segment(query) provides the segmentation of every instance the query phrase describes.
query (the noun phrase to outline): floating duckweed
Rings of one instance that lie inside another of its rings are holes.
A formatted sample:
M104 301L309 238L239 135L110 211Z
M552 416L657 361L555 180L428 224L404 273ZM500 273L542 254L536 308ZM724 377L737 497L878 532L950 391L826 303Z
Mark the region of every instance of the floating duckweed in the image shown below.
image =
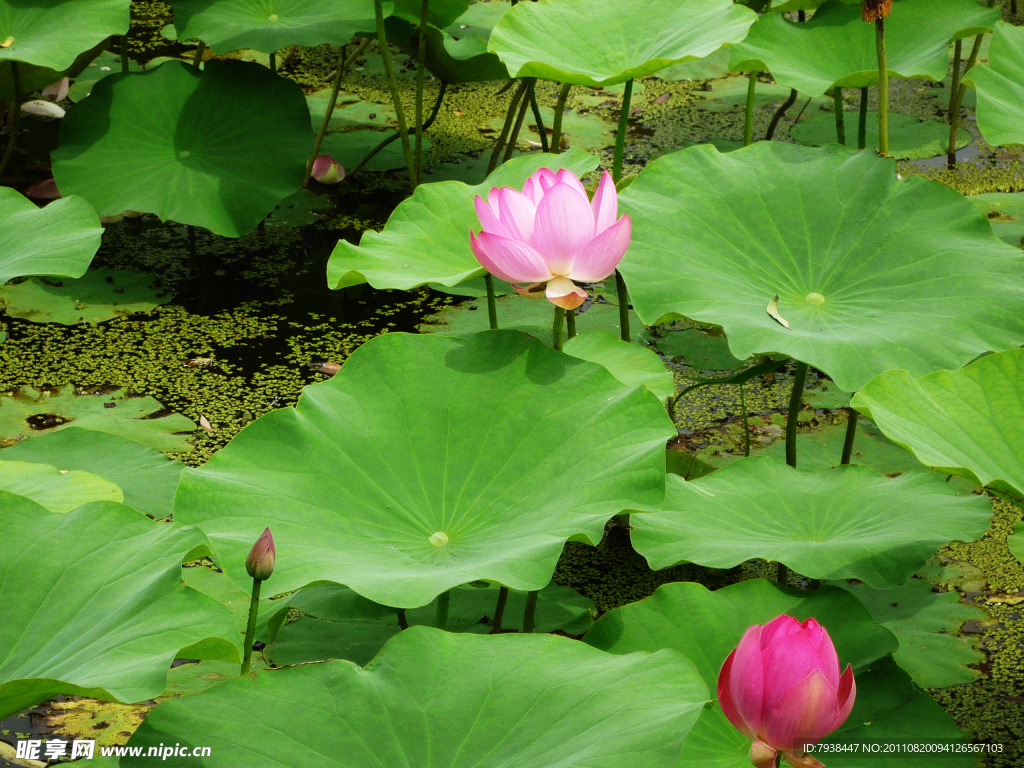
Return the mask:
M434 546L440 548L445 546L449 542L449 538L447 534L439 530L431 535L428 540Z

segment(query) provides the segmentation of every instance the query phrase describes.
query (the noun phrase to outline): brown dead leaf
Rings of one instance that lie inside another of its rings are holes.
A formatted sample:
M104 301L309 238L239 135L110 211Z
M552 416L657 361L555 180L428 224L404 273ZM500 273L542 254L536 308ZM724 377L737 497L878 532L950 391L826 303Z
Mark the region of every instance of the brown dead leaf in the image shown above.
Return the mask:
M210 421L204 415L200 414L199 423L202 428L208 433L215 431Z
M316 369L322 373L332 376L336 374L341 368L340 364L334 362L326 361Z
M667 92L661 95L655 99L652 103L658 105L665 103L669 99L671 94Z
M1004 593L996 593L991 596L985 601L990 604L997 604L1016 605L1024 602L1024 591L1013 595L1011 595Z
M465 116L465 113L457 110L454 110L454 115L460 117Z
M766 311L774 320L787 329L791 328L790 324L779 313L778 308L779 296L776 294L769 304Z

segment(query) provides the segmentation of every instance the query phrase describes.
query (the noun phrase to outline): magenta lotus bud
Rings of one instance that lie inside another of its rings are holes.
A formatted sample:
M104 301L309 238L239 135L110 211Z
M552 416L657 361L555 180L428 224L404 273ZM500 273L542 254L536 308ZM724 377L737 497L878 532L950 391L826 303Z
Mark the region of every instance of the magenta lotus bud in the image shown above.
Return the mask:
M273 537L268 526L254 545L246 559L246 569L251 577L261 581L269 579L273 572L276 560L276 552Z
M312 170L312 177L319 182L326 185L331 185L340 183L345 177L345 169L340 163L334 160L329 155L319 155L314 162Z
M541 168L526 181L522 192L506 187L492 189L486 201L478 195L475 199L476 210L483 229L480 234L470 233L472 248L480 264L493 275L510 283L534 286L546 284L546 297L557 306L570 310L578 308L587 299L587 292L575 283L601 281L614 272L629 246L632 221L627 214L618 219L617 194L611 175L605 172L592 201L580 181L570 170L562 169L556 173L547 168Z
M827 631L812 618L802 623L785 614L766 624L750 626L724 664L718 677L717 694L722 711L734 726L752 740L751 763L759 768L771 768L780 752L792 768L821 768L823 764L804 753L804 745L816 743L842 725L853 708L856 690L852 669L849 664L841 676L838 657Z

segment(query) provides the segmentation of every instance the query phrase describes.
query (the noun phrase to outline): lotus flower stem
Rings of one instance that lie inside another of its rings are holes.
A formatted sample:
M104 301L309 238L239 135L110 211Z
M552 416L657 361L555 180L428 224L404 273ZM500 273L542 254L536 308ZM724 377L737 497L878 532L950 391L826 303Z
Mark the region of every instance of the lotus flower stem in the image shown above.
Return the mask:
M259 602L262 580L254 577L251 595L251 600L249 609L247 626L243 650L243 658L241 663L240 674L245 674L249 672L251 667L251 661L255 631L258 616Z
M526 112L530 105L528 96L529 84L520 104L519 110L515 124L506 144L506 148L502 162L506 162L511 159L517 144L519 135L525 120ZM532 78L527 79L532 81Z
M415 156L416 182L418 184L422 175L423 111L425 73L426 36L425 32L427 24L429 0L422 0L418 38L416 86L415 119L416 123L415 146L414 152Z
M408 629L409 626L406 614L406 609L403 608L398 610L397 614L400 630Z
M751 449L750 432L749 422L747 409L745 403L744 384L739 384L740 401L744 428L745 444L745 449L744 456L749 458Z
M620 337L623 341L630 342L629 297L626 285L620 271L616 270L615 275L618 300L620 328Z
M756 89L757 75L757 71L750 71L749 78L746 105L743 145L748 146L752 143L753 121L753 117Z
M269 55L269 67L271 72L276 74L277 70L276 52L271 52Z
M869 91L868 87L862 87L861 91L858 132L858 149L866 149L866 137L868 110L868 97Z
M529 97L532 110L537 126L540 139L541 147L542 152L547 153L549 150L549 145L546 130L540 110L535 90L536 78L531 78L529 89Z
M122 73L128 73L130 70L130 63L128 51L128 34L127 32L121 36L120 43L120 53Z
M393 64L385 30L382 4L382 0L374 0L376 30L384 68L398 124L398 133L401 140L411 187L414 191L417 184L414 159L408 133L404 110L394 71Z
M514 121L518 115L519 105L525 94L528 85L525 78L519 85L514 93L508 108L502 130L493 149L487 172L489 174L497 167L499 158L511 131Z
M554 117L550 151L555 154L559 154L561 149L562 122L564 110L569 93L571 89L572 85L567 83L562 85L556 104L554 112Z
M577 335L576 326L576 317L575 310L568 310L566 313L567 339L572 339Z
M949 114L950 118L950 136L947 155L947 165L952 168L956 163L956 146L959 127L960 111L966 91L966 85L963 81L964 77L960 77L958 86L955 94L951 94L951 102L955 96L955 104L951 103ZM984 35L982 34L976 37L964 69L964 76L974 67L981 47ZM991 0L988 7L992 7Z
M489 326L491 330L498 329L498 324L496 304L496 298L493 280L493 276L488 272L484 277L487 294L488 315L489 319Z
M194 52L193 64L191 65L195 68L200 68L206 48L206 44L200 40Z
M18 62L10 59L10 64L13 83L13 96L10 115L8 121L9 140L0 163L0 178L3 174L13 154L20 131L20 106L21 86L20 73Z
M845 465L850 464L852 456L853 449L857 428L859 413L851 407L848 407L848 420L842 452L840 465Z
M952 78L948 108L948 113L951 123L954 118L954 111L956 107L956 98L959 88L961 77L962 51L962 39L957 39L954 45L954 57L952 67Z
M786 437L786 463L793 468L797 468L797 457L796 442L799 413L802 401L804 386L808 369L807 363L797 361L794 374L793 386L787 414Z
M256 541L246 559L245 564L247 572L253 579L253 583L241 668L241 674L247 674L250 669L252 650L259 607L259 599L262 581L271 578L276 562L276 550L272 534L268 526Z
M499 634L502 628L503 617L509 593L509 588L502 586L499 590L497 601L495 608L494 617L490 634Z
M833 90L837 141L841 146L846 146L845 129L845 115L843 95L840 87L836 86Z
M449 619L451 594L451 590L447 590L438 596L437 601L435 625L437 629L447 630Z
M523 634L533 633L535 626L535 616L539 590L528 591L526 604L524 612L523 629Z
M790 95L782 105L777 109L770 122L765 137L766 142L772 140L775 131L782 118L796 101L798 97L798 93L796 89L791 89Z
M613 165L612 174L614 183L618 183L622 176L623 155L630 111L631 99L634 81L630 79L625 83L613 157Z
M790 570L789 572L789 567L778 561L777 566L776 582L786 587L788 584Z
M563 330L565 314L565 309L555 305L554 312L554 317L552 327L553 348L559 351L563 349Z
M315 161L317 157L336 105L341 81L343 79L346 61L346 46L342 46L340 50L337 67L331 93L323 120L317 134L314 144L313 152L307 162L305 177L302 186L308 187ZM361 52L369 43L369 39L365 39L356 52Z
M374 157L386 147L399 138L399 134L396 132L383 140L365 156L351 169L346 171L346 177L350 178L361 169ZM446 92L446 84L442 83L439 93L430 117L426 121L424 125L424 130L429 129L438 114ZM355 59L356 53L348 59L349 65Z
M880 18L875 22L876 30L876 45L878 66L879 84L878 124L879 128L879 153L886 157L889 153L888 130L888 78L887 59L885 43L885 24L884 19Z

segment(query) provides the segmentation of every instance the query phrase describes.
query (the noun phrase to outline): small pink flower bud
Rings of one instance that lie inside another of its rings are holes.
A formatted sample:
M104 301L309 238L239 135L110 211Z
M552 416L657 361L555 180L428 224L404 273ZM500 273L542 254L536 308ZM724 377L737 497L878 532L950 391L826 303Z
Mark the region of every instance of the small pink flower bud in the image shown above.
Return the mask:
M317 181L326 185L331 185L340 183L345 177L345 169L340 163L334 160L329 155L319 155L314 162L312 170L312 177Z
M273 537L268 526L254 545L246 559L246 569L251 577L262 581L269 579L273 572L276 560L276 552Z

